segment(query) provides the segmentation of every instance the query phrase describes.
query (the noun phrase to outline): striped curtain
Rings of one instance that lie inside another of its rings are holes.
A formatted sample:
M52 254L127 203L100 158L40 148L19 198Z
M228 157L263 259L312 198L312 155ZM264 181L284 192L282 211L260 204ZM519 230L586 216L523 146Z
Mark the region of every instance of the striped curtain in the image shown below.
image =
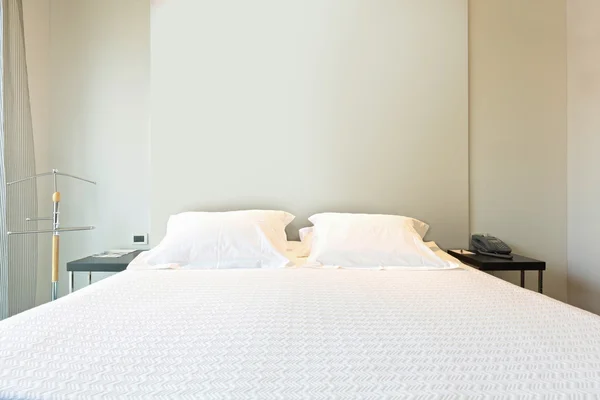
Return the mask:
M37 216L37 193L35 179L7 187L5 183L36 174L35 165L33 136L25 49L22 0L1 0L2 39L1 50L2 86L1 127L2 163L0 175L2 182L0 193L0 211L3 219L0 225L0 302L0 318L13 315L35 306L37 267L37 235L28 235L6 236L7 230L18 231L38 228L34 222L26 222L24 218Z
M6 193L6 183L4 161L4 135L2 127L3 114L1 105L2 101L3 83L0 78L0 320L7 318L9 314L8 299L8 237L7 233ZM4 31L3 20L3 5L0 4L0 31ZM0 56L3 52L3 40L0 34ZM0 60L0 76L2 76L3 67L1 57Z

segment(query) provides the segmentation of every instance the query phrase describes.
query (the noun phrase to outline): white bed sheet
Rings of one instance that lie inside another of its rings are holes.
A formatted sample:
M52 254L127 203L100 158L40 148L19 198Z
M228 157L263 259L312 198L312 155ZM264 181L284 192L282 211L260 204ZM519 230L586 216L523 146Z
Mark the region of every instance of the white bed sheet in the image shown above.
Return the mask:
M275 270L128 270L46 305L30 310L0 323L0 399L61 398L268 398L419 398L595 398L600 395L600 317L467 268L450 270L428 271L290 268Z

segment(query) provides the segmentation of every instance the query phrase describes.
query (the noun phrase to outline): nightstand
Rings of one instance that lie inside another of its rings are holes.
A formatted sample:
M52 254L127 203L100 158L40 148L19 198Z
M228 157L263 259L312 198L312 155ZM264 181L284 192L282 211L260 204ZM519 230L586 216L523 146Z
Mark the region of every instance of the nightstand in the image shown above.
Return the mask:
M73 261L67 263L67 270L69 273L69 293L72 293L74 288L74 272L88 272L88 285L91 284L92 278L92 272L119 272L124 271L133 260L138 255L145 250L137 250L133 252L120 257L109 258L107 257L102 258L90 256L79 260Z
M514 254L512 259L505 259L482 255L471 252L471 254L466 254L460 253L460 250L448 250L447 253L456 258L462 262L482 271L521 271L520 285L524 288L525 282L525 271L538 271L538 289L539 293L543 293L543 272L546 268L546 262L537 260Z

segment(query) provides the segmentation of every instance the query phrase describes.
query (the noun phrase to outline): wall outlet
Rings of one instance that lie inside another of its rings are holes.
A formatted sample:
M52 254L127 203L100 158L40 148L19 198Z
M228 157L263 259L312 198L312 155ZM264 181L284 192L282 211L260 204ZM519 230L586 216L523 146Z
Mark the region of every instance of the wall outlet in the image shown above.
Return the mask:
M137 245L146 245L149 243L148 238L148 234L146 233L142 234L133 234L133 237L132 244Z

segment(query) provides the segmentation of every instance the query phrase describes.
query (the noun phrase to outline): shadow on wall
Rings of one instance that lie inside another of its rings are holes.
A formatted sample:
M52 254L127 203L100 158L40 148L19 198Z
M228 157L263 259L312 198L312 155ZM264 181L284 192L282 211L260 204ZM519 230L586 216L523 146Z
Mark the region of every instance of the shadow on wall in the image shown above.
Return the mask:
M568 294L569 292L568 303L572 305L600 315L600 291L600 287L586 279L583 279L570 276L568 279ZM576 293L576 295L572 294Z

